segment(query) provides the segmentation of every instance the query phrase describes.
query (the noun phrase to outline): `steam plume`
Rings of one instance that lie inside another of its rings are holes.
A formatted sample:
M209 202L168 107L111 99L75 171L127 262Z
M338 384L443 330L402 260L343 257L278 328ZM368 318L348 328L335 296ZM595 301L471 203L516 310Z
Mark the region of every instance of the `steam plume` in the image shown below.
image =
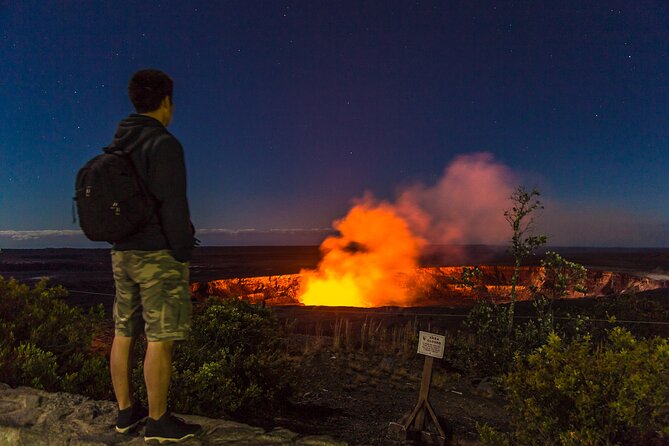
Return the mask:
M360 199L343 219L333 225L340 235L327 238L320 247L324 255L318 271L303 271L303 283L299 298L304 304L319 305L348 305L359 306L410 305L416 295L406 285L412 282L411 276L417 267L420 250L426 240L433 244L476 243L497 243L506 238L508 230L503 215L507 200L513 190L513 175L507 167L494 161L489 152L458 156L445 170L441 179L433 186L417 184L402 191L395 203L377 202L369 193Z
M497 244L505 242L509 235L509 230L503 214L509 203L508 199L513 191L516 178L509 168L493 159L493 155L489 153L476 153L457 156L446 168L442 176L434 186L417 184L406 189L400 193L395 206L399 215L406 219L414 233L424 238L431 244L455 244L474 243Z

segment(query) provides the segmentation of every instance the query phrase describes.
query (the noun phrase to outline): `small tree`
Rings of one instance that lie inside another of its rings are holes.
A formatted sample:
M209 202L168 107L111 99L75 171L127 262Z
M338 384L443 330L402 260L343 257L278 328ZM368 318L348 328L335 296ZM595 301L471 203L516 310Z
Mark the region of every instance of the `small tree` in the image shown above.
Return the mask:
M517 296L517 287L520 269L521 264L525 258L535 253L536 250L547 242L547 235L533 235L534 225L534 216L537 210L543 209L543 205L538 199L540 193L535 188L530 192L526 191L523 186L518 186L510 197L513 204L512 208L504 212L504 216L512 229L512 234L511 245L509 249L514 258L514 269L511 286L511 303L508 310L509 326L509 332L513 327L514 309Z
M540 288L543 295L547 297L551 303L556 299L560 299L566 296L570 292L574 291L584 293L587 291L586 285L587 273L587 269L583 266L574 262L570 262L555 252L547 251L544 258L541 262L543 273L543 282Z
M477 265L472 267L463 267L461 274L460 282L460 286L473 290L477 289L481 290L485 290L485 286L483 280L483 272Z

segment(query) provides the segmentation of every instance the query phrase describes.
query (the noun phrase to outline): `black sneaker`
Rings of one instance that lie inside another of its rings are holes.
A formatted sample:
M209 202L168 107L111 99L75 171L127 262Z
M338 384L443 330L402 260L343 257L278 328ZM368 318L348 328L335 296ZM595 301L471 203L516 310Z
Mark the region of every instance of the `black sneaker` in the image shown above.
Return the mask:
M118 411L117 423L115 428L118 433L127 433L148 417L148 410L139 404L134 403L131 407Z
M200 430L201 426L197 424L190 424L179 418L174 416L167 411L160 419L156 420L149 417L147 420L144 441L157 441L161 443L168 442L179 442L195 436Z

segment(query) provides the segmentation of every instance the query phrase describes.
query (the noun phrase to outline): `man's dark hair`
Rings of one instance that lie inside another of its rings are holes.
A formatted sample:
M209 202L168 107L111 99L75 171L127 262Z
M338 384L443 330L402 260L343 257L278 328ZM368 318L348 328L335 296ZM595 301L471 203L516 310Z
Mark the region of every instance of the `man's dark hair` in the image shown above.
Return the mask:
M159 108L164 97L167 96L172 102L173 86L173 82L171 78L161 71L154 69L145 69L136 72L130 80L128 88L129 97L135 108L138 113L144 113L151 112Z

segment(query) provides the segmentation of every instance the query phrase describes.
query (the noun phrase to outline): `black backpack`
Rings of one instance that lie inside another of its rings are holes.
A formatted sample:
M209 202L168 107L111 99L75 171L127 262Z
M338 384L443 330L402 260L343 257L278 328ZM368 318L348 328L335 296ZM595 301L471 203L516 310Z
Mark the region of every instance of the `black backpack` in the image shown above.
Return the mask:
M149 191L136 169L128 153L117 147L110 146L103 149L103 153L88 161L79 171L76 178L74 202L75 200L80 225L87 238L94 241L118 242L138 232L150 221L156 210L156 201Z

